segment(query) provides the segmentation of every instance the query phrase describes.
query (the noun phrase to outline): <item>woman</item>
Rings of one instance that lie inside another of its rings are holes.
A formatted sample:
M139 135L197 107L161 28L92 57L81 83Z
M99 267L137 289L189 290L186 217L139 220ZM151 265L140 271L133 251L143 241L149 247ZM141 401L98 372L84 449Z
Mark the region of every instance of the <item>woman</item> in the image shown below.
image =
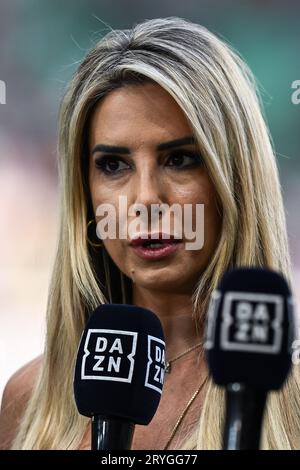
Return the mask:
M1 413L1 441L4 448L25 449L88 449L90 444L89 420L78 415L73 397L73 367L79 340L89 314L101 303L130 303L148 308L158 315L162 323L166 339L166 356L172 367L166 377L162 400L150 426L136 426L132 449L220 449L224 408L222 391L209 380L202 349L203 329L210 295L224 271L233 266L265 266L280 271L290 280L290 266L284 213L274 154L267 128L262 116L253 78L247 66L231 48L203 27L177 17L145 21L130 30L109 32L83 60L69 87L61 108L59 157L62 193L60 236L48 301L46 347L43 355L16 373L6 386ZM130 244L131 239L105 239L102 244L95 235L96 208L107 201L117 206L118 196L126 196L129 204L142 204L149 208L153 204L205 204L204 247L197 250L185 250L182 242L175 251L159 259L140 257ZM262 447L268 449L291 449L300 444L299 380L294 370L284 388L270 397L264 421Z

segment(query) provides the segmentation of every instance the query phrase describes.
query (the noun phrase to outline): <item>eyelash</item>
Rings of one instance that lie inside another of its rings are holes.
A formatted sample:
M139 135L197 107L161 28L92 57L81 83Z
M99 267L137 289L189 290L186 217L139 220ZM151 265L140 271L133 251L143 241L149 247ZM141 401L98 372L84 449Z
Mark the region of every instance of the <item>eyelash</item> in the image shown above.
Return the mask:
M180 150L172 153L168 159L169 160L172 158L180 156L192 158L193 162L183 166L173 165L166 165L172 168L182 170L196 166L201 165L203 162L201 157L199 154L189 151L184 150ZM121 173L129 168L124 168L120 170L107 171L106 166L108 162L122 162L127 164L122 158L111 155L103 156L95 159L95 164L98 169L102 172L107 175L115 175Z

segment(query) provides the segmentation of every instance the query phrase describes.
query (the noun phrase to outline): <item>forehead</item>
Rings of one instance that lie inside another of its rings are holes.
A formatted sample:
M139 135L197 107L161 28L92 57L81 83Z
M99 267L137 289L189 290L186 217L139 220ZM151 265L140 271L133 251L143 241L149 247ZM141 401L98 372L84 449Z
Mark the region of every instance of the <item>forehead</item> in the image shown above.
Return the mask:
M165 90L157 84L148 83L140 85L130 85L113 91L98 103L94 111L90 122L89 135L89 140L91 145L104 140L116 143L127 142L134 137L135 143L138 138L143 139L157 138L157 142L183 136L191 133L191 128L182 110L171 95Z

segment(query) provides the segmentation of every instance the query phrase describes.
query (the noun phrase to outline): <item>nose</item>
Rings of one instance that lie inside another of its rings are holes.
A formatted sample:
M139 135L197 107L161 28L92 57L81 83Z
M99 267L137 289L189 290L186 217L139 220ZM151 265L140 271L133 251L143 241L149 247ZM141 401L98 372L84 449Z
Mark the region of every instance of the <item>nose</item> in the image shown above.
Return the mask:
M159 174L159 170L155 168L151 165L144 164L143 168L141 168L139 172L136 173L132 188L132 203L136 208L137 214L138 216L139 206L141 205L146 208L148 213L148 217L150 217L152 205L159 205L164 203L166 198L165 190L161 175Z

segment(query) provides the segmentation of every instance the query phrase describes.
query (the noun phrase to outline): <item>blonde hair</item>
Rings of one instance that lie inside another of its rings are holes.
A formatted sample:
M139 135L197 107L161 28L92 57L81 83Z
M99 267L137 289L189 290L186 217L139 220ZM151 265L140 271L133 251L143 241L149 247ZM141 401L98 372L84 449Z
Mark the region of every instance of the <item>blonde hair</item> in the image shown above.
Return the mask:
M47 333L43 367L13 445L14 449L74 449L78 447L86 430L88 420L78 415L73 396L73 369L78 343L90 312L100 304L110 302L130 302L131 281L122 274L103 250L103 259L99 260L88 247L86 229L88 220L93 217L87 182L87 143L86 138L90 115L96 103L113 90L121 86L141 84L149 80L156 82L173 96L191 125L200 148L209 174L216 189L222 210L222 229L218 245L193 294L195 321L203 325L210 295L224 271L233 266L265 266L282 272L290 282L290 267L284 211L278 175L271 138L262 115L259 94L252 73L234 49L202 26L177 17L169 17L144 21L129 30L114 30L105 35L86 56L75 74L62 103L60 114L59 164L61 187L61 216L59 241L47 306ZM293 449L300 442L299 381L294 370L283 389L269 395L263 429L263 449ZM223 392L210 381L196 432L182 447L192 449L220 449L221 443L224 403Z

